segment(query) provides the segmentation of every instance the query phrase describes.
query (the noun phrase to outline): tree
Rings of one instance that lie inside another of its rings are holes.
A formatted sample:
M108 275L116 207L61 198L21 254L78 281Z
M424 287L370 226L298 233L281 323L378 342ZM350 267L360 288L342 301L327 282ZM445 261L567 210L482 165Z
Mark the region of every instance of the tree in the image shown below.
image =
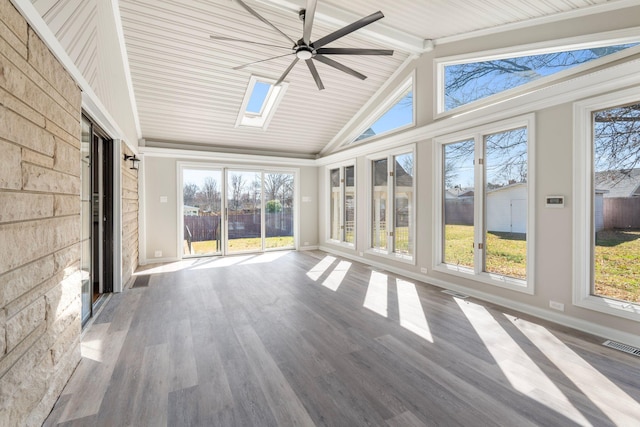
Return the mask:
M245 187L245 183L244 178L242 174L231 174L231 193L232 198L230 201L230 208L235 211L239 210L241 203L241 197Z
M594 155L596 171L627 171L640 166L640 103L612 108L593 113L594 127Z
M196 197L199 188L196 184L192 183L186 183L183 187L183 201L184 205L191 206L195 205Z
M511 58L505 58L487 61L451 65L445 67L445 99L446 109L452 109L468 103L533 81L537 79L574 66L579 65L633 46L632 44L621 45L552 53Z
M204 200L205 205L208 210L212 212L220 212L220 191L218 188L218 181L212 177L206 177L203 184L202 191L202 196Z
M282 205L279 200L270 200L265 204L265 209L266 213L280 213L282 210Z

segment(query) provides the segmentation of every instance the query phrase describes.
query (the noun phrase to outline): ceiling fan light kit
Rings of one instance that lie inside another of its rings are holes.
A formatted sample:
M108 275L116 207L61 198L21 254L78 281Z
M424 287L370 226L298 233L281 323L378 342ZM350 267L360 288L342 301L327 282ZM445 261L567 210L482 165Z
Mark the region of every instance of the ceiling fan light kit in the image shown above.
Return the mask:
M282 35L293 44L290 54L280 55L242 65L234 68L238 70L254 64L279 58L290 55L295 55L293 61L280 77L275 84L280 85L299 60L304 60L319 90L324 90L324 86L313 61L316 60L359 79L364 80L366 76L326 56L327 55L379 55L388 56L393 55L393 50L381 49L335 48L323 47L328 44L384 17L383 13L379 11L374 13L329 34L311 43L311 34L318 0L307 0L306 8L299 11L299 17L303 22L303 36L296 42L249 6L242 0L235 0L247 11ZM284 48L282 47L260 42L211 35L211 38L215 40L241 42L268 46L276 48Z

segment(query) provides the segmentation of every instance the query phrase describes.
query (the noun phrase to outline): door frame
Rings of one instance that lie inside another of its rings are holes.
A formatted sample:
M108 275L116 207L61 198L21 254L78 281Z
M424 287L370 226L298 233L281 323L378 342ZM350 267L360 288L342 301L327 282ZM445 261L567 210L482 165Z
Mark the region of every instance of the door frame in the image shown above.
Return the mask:
M294 242L292 250L297 250L299 246L300 224L300 168L271 166L260 164L253 165L241 164L185 161L177 160L176 167L177 197L176 201L177 229L177 259L185 259L208 256L221 256L262 253L287 249L275 248L266 248L264 241L266 236L265 209L261 209L261 226L262 246L261 250L256 250L228 253L228 245L227 176L228 171L254 172L263 173L263 182L265 173L289 173L293 175L294 181L293 208L293 232ZM184 220L182 212L183 202L183 169L197 169L222 171L221 208L223 214L221 232L221 251L210 255L202 255L184 256L183 251L184 229ZM262 186L262 202L264 205L264 182Z

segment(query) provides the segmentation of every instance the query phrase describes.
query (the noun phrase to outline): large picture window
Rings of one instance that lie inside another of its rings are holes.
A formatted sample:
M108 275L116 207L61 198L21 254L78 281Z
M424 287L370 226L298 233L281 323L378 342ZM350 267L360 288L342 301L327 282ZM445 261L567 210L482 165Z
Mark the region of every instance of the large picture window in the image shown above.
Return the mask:
M329 185L330 191L329 210L329 233L328 240L343 243L350 245L355 245L355 211L356 207L355 166L351 165L332 167L329 168Z
M370 247L374 253L391 255L404 260L413 260L415 249L414 241L415 229L415 181L414 152L411 147L410 151L400 151L370 158L371 172L371 204Z
M589 102L577 104L576 118L578 127L575 144L576 158L580 160L576 168L580 178L576 185L576 203L581 211L576 213L575 254L577 258L576 281L574 299L577 304L607 312L631 317L640 320L640 96L632 92L608 95Z
M507 287L531 292L530 262L531 246L528 236L532 227L532 190L529 177L530 164L533 158L530 132L532 117L502 123L495 127L471 131L438 140L438 147L442 161L437 176L440 212L437 219L436 268L456 274L474 275L481 280Z

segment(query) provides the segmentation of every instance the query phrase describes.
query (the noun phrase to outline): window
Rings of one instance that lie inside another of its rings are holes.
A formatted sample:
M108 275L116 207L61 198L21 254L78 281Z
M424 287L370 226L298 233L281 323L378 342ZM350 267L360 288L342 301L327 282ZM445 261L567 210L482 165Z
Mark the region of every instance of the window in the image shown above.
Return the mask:
M397 258L412 261L415 250L414 240L415 220L414 216L415 194L415 175L414 160L415 156L413 148L405 149L398 152L370 158L371 172L371 206L370 245L372 253L392 255Z
M574 239L576 263L574 294L574 302L578 305L640 321L640 100L636 90L607 95L588 101L576 104L576 135L575 148L577 180L575 186L576 211Z
M358 135L352 142L360 141L372 137L410 126L414 124L413 78L406 81L384 102L373 116L373 120L369 121L367 125L359 131Z
M531 233L533 212L533 190L529 177L532 161L532 117L504 122L494 127L474 130L437 140L441 166L437 176L440 212L437 216L436 268L455 274L472 275L483 281L514 289L532 292L531 264L532 244L527 237Z
M241 126L256 127L266 129L275 112L278 105L281 101L287 88L288 84L284 82L277 86L274 85L275 81L254 76L251 76L236 123L236 127Z
M329 169L330 200L329 203L330 212L329 217L329 240L343 243L353 246L355 242L355 168L354 164L345 166L333 167Z
M441 82L441 87L439 95L439 112L448 111L481 99L533 82L537 80L638 45L638 43L632 43L605 45L601 41L596 47L592 42L588 48L567 48L536 54L528 54L524 53L520 55L506 54L489 56L484 60L444 60L439 65L439 78Z

